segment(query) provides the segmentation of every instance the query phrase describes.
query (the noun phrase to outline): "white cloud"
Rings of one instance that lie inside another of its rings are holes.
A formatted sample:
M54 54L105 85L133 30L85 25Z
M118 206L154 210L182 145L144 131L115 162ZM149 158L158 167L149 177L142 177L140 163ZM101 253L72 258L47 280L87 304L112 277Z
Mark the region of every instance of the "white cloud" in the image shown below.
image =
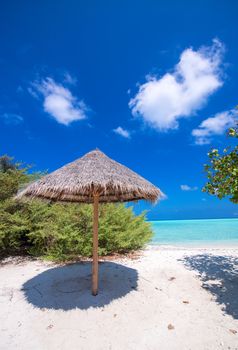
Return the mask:
M192 130L192 134L195 138L195 144L200 145L209 144L211 141L213 136L216 135L220 135L224 134L227 129L235 124L235 121L238 116L238 111L236 110L231 110L229 111L225 111L218 113L213 117L211 117L205 120L200 124L198 128Z
M66 72L64 75L64 81L69 84L74 85L77 83L77 79L71 75L69 74L71 73Z
M125 138L130 138L131 136L130 132L128 130L121 128L123 127L118 126L117 128L113 129L114 132L119 135Z
M197 186L191 187L190 186L185 184L186 185L180 185L181 190L184 191L194 191L198 190L198 187Z
M130 100L129 105L134 116L140 115L146 123L160 131L164 131L178 128L178 120L181 118L190 117L206 103L209 96L222 86L221 69L221 62L224 50L223 44L215 38L211 47L203 47L196 51L191 48L184 50L181 55L179 62L175 67L172 73L167 73L160 78L153 76L147 76L147 82L139 86L139 90L134 98Z
M35 98L36 96L36 92L42 94L44 98L43 104L44 110L54 118L57 122L68 126L71 122L81 120L86 118L86 113L88 109L83 101L79 101L76 97L72 95L71 91L66 87L61 84L56 83L52 78L48 77L40 82L34 82L28 90Z
M5 113L0 116L3 120L5 124L10 125L18 125L22 123L23 123L24 120L23 117L17 114L11 113Z

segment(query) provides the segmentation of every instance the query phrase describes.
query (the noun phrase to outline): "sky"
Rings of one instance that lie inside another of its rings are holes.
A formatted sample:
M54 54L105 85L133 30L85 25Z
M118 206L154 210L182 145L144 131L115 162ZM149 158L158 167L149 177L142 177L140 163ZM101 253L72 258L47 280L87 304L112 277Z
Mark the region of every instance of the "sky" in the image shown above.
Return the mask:
M235 107L238 103L238 47L237 43L238 25L238 2L234 0L201 0L196 2L187 0L148 0L92 1L70 0L10 1L0 2L0 154L7 154L20 161L34 165L34 170L52 171L78 158L97 147L112 158L134 170L160 188L166 195L166 199L153 206L141 201L135 205L135 213L148 210L147 217L152 220L238 217L238 208L227 199L221 201L200 191L207 180L203 165L208 161L207 154L211 148L224 149L230 142L225 132L238 119Z

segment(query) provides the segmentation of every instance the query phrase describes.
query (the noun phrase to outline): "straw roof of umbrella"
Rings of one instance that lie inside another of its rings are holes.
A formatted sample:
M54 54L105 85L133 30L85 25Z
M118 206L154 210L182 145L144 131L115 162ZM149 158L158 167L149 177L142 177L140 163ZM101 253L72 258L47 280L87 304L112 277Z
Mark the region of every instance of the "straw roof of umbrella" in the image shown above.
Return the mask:
M94 150L73 162L66 165L35 182L30 185L18 195L18 199L24 196L33 197L39 197L54 201L93 203L93 195L98 193L100 202L122 202L133 201L143 199L154 202L163 195L161 191L151 183L128 168L117 162L111 159L102 152L98 150Z

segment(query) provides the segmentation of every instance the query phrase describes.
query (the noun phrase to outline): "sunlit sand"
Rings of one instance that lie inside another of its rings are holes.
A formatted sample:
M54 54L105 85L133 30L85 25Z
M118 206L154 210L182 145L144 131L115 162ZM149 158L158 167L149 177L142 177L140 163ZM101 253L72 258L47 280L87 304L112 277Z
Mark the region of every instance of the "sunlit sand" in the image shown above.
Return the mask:
M0 270L1 332L0 349L154 349L199 349L237 349L238 339L238 278L238 248L193 249L158 247L147 248L137 259L120 258L100 263L100 280L98 296L92 297L90 290L90 279L91 267L89 263L82 263L60 266L38 260L20 259L5 261Z

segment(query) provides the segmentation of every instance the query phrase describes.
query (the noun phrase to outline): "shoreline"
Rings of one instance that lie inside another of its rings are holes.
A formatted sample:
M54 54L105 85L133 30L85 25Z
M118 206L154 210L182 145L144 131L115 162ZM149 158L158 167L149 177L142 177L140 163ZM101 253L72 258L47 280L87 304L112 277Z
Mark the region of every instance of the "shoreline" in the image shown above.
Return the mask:
M229 242L225 243L222 241L218 242L220 243L213 244L215 243L210 243L206 244L206 243L201 244L189 243L180 243L176 244L164 243L149 243L145 248L155 249L170 250L168 249L174 250L178 249L179 250L199 250L203 249L210 250L216 250L233 249L238 251L238 240L233 244Z

